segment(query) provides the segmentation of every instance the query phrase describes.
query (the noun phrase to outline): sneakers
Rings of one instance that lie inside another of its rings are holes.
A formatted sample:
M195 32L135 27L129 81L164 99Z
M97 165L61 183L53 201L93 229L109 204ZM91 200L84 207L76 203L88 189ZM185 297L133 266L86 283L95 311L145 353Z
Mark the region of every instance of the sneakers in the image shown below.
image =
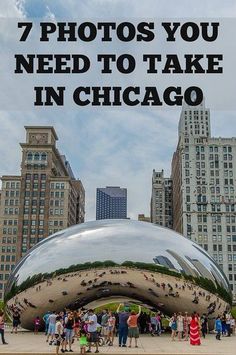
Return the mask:
M124 343L122 346L123 347L127 347Z
M99 353L99 350L96 350L95 353Z

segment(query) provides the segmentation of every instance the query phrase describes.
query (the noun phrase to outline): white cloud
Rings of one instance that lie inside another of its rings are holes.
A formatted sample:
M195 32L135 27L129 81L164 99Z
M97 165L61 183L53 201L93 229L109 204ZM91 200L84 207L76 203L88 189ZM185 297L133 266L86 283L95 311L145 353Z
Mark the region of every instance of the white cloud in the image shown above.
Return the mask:
M20 18L25 16L25 12L24 8L25 0L1 0L0 3L0 17L14 18L15 17Z

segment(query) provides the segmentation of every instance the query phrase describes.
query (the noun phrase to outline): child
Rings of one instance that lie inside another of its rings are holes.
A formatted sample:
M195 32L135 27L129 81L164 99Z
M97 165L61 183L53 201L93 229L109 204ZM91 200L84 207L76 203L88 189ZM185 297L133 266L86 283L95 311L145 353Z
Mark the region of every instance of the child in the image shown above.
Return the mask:
M65 337L63 324L63 320L62 318L58 316L56 319L55 334L55 339L56 351L56 355L60 354L59 353L59 349L61 345L61 352L63 353L66 351L63 348L63 346L65 342Z
M39 329L40 325L40 319L38 315L34 320L34 334L38 334Z
M80 350L80 354L84 354L83 355L86 353L86 347L88 344L86 332L82 329L81 328L79 336Z
M215 327L216 333L217 331L216 338L217 340L221 340L220 338L222 331L222 324L220 316L218 314L218 316L215 321Z

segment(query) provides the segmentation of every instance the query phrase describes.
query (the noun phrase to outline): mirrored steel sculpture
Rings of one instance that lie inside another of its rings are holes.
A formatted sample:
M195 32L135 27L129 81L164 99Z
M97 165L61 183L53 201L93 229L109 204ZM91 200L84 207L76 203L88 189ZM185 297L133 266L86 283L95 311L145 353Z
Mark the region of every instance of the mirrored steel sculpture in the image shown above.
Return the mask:
M213 316L225 310L231 302L231 291L226 277L211 257L195 243L173 231L150 223L127 220L101 220L74 226L50 236L31 249L28 253L18 264L10 277L6 289L5 296L9 312L16 306L20 311L22 324L24 328L32 329L34 316L41 316L50 310L60 310L67 307L74 309L105 304L115 300L123 300L135 302L160 310L169 315L176 311L207 313Z

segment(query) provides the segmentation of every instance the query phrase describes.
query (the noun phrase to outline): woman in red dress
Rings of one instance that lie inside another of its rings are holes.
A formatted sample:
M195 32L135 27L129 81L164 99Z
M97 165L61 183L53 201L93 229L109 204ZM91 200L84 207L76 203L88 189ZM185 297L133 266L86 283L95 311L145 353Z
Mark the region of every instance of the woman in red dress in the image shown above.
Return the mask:
M198 318L195 313L194 315L193 313L192 318L190 324L190 344L193 345L199 345L201 344L200 337L199 325Z

